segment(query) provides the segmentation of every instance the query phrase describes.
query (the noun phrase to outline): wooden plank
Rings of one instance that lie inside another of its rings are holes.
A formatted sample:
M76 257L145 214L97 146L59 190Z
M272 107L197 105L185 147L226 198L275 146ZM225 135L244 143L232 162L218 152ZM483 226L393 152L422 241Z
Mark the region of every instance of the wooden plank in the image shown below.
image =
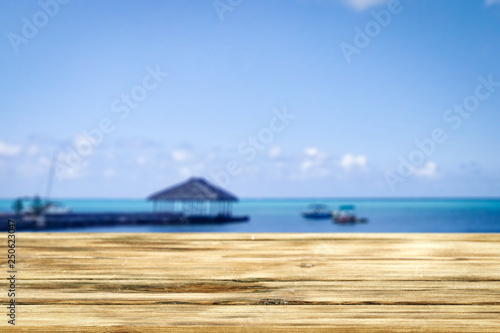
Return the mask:
M201 234L51 233L17 233L16 328L9 327L6 319L0 322L0 329L62 332L88 331L93 332L158 332L162 331L225 332L260 332L265 331L288 332L325 332L333 330L345 332L500 332L500 234ZM7 296L5 286L1 291L2 308L6 309ZM6 272L6 260L0 266Z

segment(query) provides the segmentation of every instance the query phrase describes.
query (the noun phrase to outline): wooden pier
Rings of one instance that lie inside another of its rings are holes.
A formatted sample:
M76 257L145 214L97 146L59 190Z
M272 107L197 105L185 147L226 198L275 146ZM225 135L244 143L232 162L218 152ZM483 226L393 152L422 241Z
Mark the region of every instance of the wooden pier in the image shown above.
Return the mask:
M244 222L249 220L249 216L211 216L203 215L187 216L182 213L156 212L84 212L80 213L48 214L41 216L32 216L9 214L0 215L0 218L5 221L9 219L15 220L19 231L30 231L49 230L94 227L130 226L137 225L167 225L190 224L211 224L237 222ZM7 231L7 224L5 223L0 226L0 231Z
M140 234L86 233L16 233L17 297L16 327L8 327L6 315L0 322L0 331L60 332L326 332L500 332L500 234L210 234L160 233ZM7 293L4 286L1 294L2 308L6 312ZM1 266L5 276L7 270L5 258Z

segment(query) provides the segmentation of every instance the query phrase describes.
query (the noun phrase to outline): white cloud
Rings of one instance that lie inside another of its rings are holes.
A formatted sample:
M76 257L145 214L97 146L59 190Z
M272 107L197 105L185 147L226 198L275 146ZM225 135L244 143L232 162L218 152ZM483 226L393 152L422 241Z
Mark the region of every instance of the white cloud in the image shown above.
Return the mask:
M89 140L86 136L80 133L75 136L73 140L73 144L72 148L79 153L80 156L85 159L94 154L95 151L97 146L95 145L93 141Z
M84 177L86 175L88 167L89 167L89 162L85 160L82 164L77 167L71 168L72 167L58 168L56 164L56 177L60 180L66 180L80 178Z
M39 147L36 145L32 145L28 148L27 153L30 157L31 156L38 154L40 151Z
M179 162L184 162L189 160L192 158L192 154L188 151L183 149L175 149L171 151L171 156L174 161Z
M0 141L0 156L15 156L20 152L21 148L21 146L17 145L11 145Z
M90 164L87 156L81 156L77 154L70 151L63 151L58 153L58 154L54 168L56 177L60 180L81 178L85 175Z
M115 170L112 168L107 168L103 173L104 177L109 178L110 178L114 177L115 173Z
M55 166L55 175L60 180L82 178L87 174L90 164L89 158L93 155L97 147L95 144L84 135L80 133L75 136L73 140L72 149L66 149L58 153Z
M304 150L304 153L309 156L314 156L318 154L320 152L318 148L314 147L309 147Z
M270 158L273 159L278 158L281 154L281 148L277 146L273 146L275 147L271 147L268 152Z
M426 177L431 178L437 176L437 166L434 162L430 161L429 161L421 168L415 169L414 174L419 177Z
M486 5L488 6L496 4L500 4L500 0L486 0Z
M359 167L363 168L366 167L367 158L363 155L355 156L352 154L345 154L341 159L339 163L339 165L347 171L351 170L354 167Z
M344 4L356 10L361 11L374 7L386 4L389 0L342 0ZM489 1L494 1L492 0L486 0Z
M178 172L181 177L186 178L192 177L195 176L200 176L205 168L205 164L200 163L189 166L182 166L178 168Z
M51 161L48 157L44 156L39 156L37 162L39 165L44 166L49 166L51 165Z
M315 164L316 163L311 160L305 160L300 164L300 168L302 171L306 171L314 166Z
M302 171L306 171L312 168L321 166L326 158L326 154L315 147L310 147L312 148L307 148L303 151L306 156L305 160L300 164L300 168Z
M188 178L192 176L193 175L191 169L188 167L180 167L178 170L180 175L184 178Z
M25 158L15 164L14 169L17 175L22 178L28 178L37 177L41 175L48 175L50 168L50 159L44 156L39 156L34 158Z
M326 161L327 154L321 151L315 147L311 147L304 149L305 158L299 164L300 175L292 175L292 178L297 179L314 178L318 178L325 177L329 174L329 170L324 165L325 159Z

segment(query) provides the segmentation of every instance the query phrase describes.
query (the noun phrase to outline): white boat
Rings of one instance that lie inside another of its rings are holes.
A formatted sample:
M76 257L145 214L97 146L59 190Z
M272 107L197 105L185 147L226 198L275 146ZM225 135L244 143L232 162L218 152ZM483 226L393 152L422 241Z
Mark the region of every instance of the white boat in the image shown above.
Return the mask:
M332 219L337 223L365 223L369 220L366 218L358 218L356 215L355 211L356 209L354 205L340 205L339 210L335 211L331 214Z

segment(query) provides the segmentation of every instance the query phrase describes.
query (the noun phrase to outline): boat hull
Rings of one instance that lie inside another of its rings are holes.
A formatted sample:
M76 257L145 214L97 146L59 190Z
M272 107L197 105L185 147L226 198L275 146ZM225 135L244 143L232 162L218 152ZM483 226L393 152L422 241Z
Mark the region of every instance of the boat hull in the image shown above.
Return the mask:
M320 219L330 219L331 217L331 213L323 213L305 212L301 214L304 218L311 219L319 220Z

